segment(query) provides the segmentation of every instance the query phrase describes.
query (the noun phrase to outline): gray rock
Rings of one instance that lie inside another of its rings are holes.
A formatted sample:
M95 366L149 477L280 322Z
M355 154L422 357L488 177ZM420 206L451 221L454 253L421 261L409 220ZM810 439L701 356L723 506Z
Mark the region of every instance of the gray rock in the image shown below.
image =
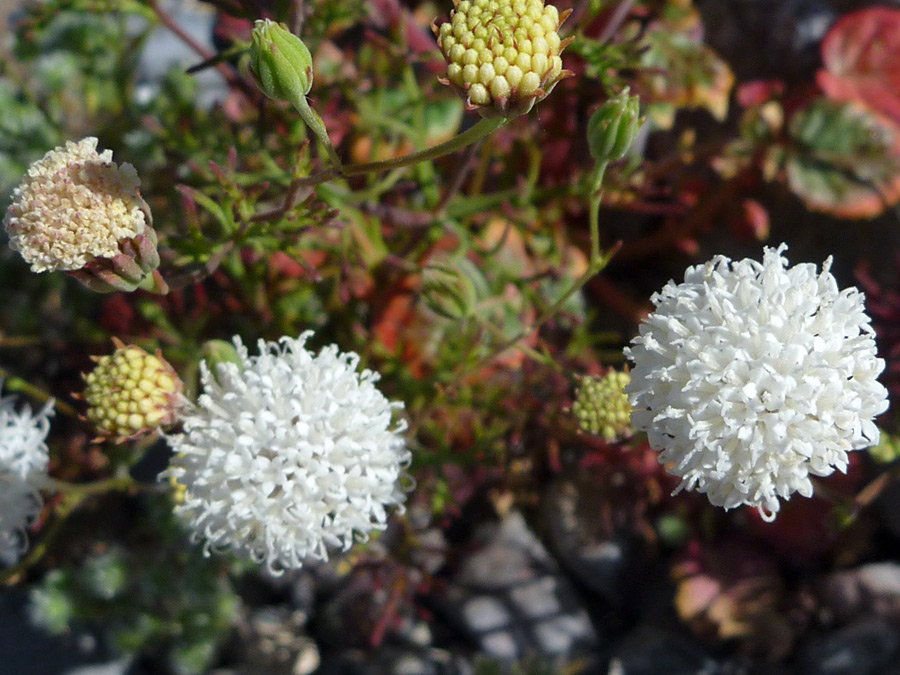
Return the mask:
M797 672L803 675L882 675L889 666L895 665L900 649L900 633L889 624L881 619L871 619L852 624L830 633L810 643L802 650L798 659Z
M131 661L130 657L103 664L90 665L78 667L65 673L65 675L127 675Z
M860 567L831 574L822 581L818 588L818 595L823 610L829 614L832 619L840 623L844 623L873 616L877 616L893 623L895 627L900 628L900 564L892 562L869 563Z
M149 33L138 66L139 80L135 95L139 101L148 100L159 93L161 83L167 72L173 68L186 69L197 64L202 60L195 51L188 46L164 26L160 25ZM192 0L164 0L159 4L195 41L214 54L215 50L212 41L212 36L215 13L211 6ZM198 88L197 102L200 107L208 108L224 100L229 92L223 76L214 68L208 68L194 74Z
M564 661L591 653L597 645L597 637L586 611L576 593L548 553L528 527L520 513L512 512L500 523L482 528L475 538L477 549L462 561L449 583L441 600L441 606L452 622L462 628L482 652L496 659L511 662L530 654L536 654Z
M18 589L0 589L0 664L0 672L18 675L56 675L70 672L75 668L93 665L110 657L101 650L96 638L85 630L57 637L49 634L32 624L28 616L26 593Z
M306 615L302 612L281 606L266 606L251 612L241 624L239 634L240 646L237 651L240 655L240 661L235 672L241 675L251 675L257 673L267 673L267 675L309 675L319 666L320 660L318 648L314 641L305 634Z
M397 647L384 647L377 650L346 650L325 658L316 675L472 675L472 667L468 660L461 656L444 650L429 648L420 649Z
M637 629L627 636L614 651L610 661L608 675L725 675L720 665L704 648L690 639L655 628L644 626Z
M541 509L541 530L545 540L563 568L575 578L580 585L592 591L604 601L618 608L632 602L636 585L645 583L645 567L641 560L641 542L633 532L611 532L597 515L605 508L595 482L577 476L570 478L558 478L546 492Z

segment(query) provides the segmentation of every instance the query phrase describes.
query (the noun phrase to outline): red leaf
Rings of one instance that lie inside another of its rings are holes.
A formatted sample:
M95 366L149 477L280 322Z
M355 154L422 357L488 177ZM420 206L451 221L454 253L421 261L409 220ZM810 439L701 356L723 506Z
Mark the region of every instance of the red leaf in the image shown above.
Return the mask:
M883 7L873 7L847 14L833 26L822 42L821 53L825 68L817 74L818 84L828 96L839 101L857 101L900 124L900 10Z
M736 96L739 103L742 107L747 107L761 105L767 102L778 98L782 96L785 90L785 85L783 81L775 79L769 80L764 80L760 79L747 82L740 85L736 91Z

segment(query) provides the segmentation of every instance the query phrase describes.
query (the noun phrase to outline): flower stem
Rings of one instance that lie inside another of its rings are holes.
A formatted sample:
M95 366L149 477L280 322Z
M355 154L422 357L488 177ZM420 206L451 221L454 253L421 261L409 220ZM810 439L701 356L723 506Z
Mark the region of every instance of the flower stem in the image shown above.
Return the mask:
M296 108L312 131L325 147L333 166L322 171L303 178L294 177L282 205L253 215L248 220L252 222L264 221L281 216L291 207L297 190L316 186L338 177L347 177L401 168L440 157L464 148L483 139L506 122L505 118L490 118L482 119L468 130L445 142L424 150L389 160L358 164L342 165L334 150L321 119L315 112L310 109L304 98L303 103L294 103ZM309 112L308 117L302 108Z
M45 404L54 399L52 395L37 387L18 377L12 376L4 369L0 367L0 380L4 381L7 390L21 392L33 399ZM76 418L78 417L77 411L66 403L56 399L53 406L58 410L69 416Z
M483 119L464 132L445 142L424 150L389 160L343 166L339 173L346 177L363 174L384 171L408 166L440 157L459 150L484 138L504 124L507 120L501 117Z
M311 109L304 95L300 95L296 100L292 101L294 107L300 115L303 120L326 150L330 162L334 168L341 172L341 168L342 164L332 144L324 123L319 115L315 111Z
M608 162L599 162L596 167L592 176L589 203L589 223L591 252L587 269L559 298L543 311L539 315L531 324L512 338L503 342L492 350L491 354L466 367L454 377L454 382L459 382L468 373L498 356L513 346L523 347L520 342L558 313L572 296L583 288L591 278L603 270L621 246L621 241L605 252L600 252L599 209L603 196L601 187ZM540 353L530 349L525 352L533 357Z
M126 475L82 484L73 484L51 479L50 486L64 496L56 509L56 518L38 542L33 545L27 555L15 565L0 572L0 583L6 583L14 579L30 567L37 563L48 551L52 544L62 531L67 519L84 500L93 495L111 491L127 491L140 486L131 476Z
M114 491L127 491L141 487L139 482L126 473L121 476L115 476L87 483L73 483L52 479L52 486L58 493L63 494L65 498L59 509L60 513L65 516L87 498L94 495Z
M541 326L561 310L569 299L576 293L582 289L587 282L604 268L619 248L619 243L605 253L601 253L600 247L599 224L599 209L603 195L601 187L607 164L603 161L597 165L592 182L592 187L590 195L589 218L591 253L587 269L560 297L541 313L533 323L513 338L502 344L494 352L496 356L519 342Z

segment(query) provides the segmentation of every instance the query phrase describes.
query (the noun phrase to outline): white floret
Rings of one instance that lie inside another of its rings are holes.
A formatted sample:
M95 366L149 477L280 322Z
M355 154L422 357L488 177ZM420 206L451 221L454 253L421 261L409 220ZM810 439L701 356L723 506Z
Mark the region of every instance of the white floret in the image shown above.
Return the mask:
M840 292L827 259L820 274L812 263L787 267L782 247L765 249L763 263L751 260L733 262L722 256L687 270L683 283L670 282L651 299L657 308L640 326L640 334L624 352L635 363L627 391L634 409L632 423L644 432L671 472L683 478L679 488L706 493L712 504L728 509L744 504L756 506L767 520L776 517L780 499L795 493L812 495L811 475L825 476L848 467L848 452L877 444L880 434L872 419L887 409L887 391L876 379L886 365L876 355L874 334L864 308L864 296L853 287Z
M184 502L175 509L189 522L197 539L205 540L205 550L230 549L266 564L272 572L300 567L305 558L327 560L329 546L347 550L353 543L386 526L388 506L400 505L406 496L399 484L410 458L402 435L406 423L392 424L393 413L403 404L388 401L375 387L378 375L368 370L357 372L359 356L340 352L334 344L314 355L303 347L311 334L306 332L297 339L283 338L278 343L259 341L259 355L251 357L238 337L234 339L242 364L221 363L214 374L202 363L201 376L204 391L195 408L184 416L184 433L169 438L176 455L167 474L186 488Z
M14 563L26 549L27 541L24 531L36 518L42 507L40 489L47 484L48 449L45 441L49 431L49 418L52 413L52 402L35 415L27 405L16 411L12 397L0 398L0 562L7 565Z

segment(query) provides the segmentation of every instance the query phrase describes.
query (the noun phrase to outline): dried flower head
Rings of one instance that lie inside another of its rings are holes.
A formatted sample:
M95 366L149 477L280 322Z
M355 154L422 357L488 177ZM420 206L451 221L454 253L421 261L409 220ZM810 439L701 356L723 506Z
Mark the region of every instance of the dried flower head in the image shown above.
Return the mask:
M97 290L132 290L160 263L149 209L139 193L140 180L131 164L115 165L110 149L97 154L97 138L89 137L53 150L31 165L19 186L14 190L12 202L4 218L11 248L18 251L35 272L68 271L88 285L96 277Z
M434 26L438 44L448 64L447 79L466 99L467 107L486 117L513 117L529 112L534 104L548 95L559 81L573 74L562 68L561 53L571 40L560 40L558 29L571 11L560 14L554 5L545 5L543 0L462 0L456 3L449 20L438 28Z
M11 397L0 398L0 563L13 564L25 549L27 542L23 530L34 521L42 506L40 491L47 481L48 449L45 441L49 431L49 418L52 414L52 401L36 414L26 405L17 412Z
M631 382L630 375L626 372L611 370L602 377L586 377L582 379L577 390L572 410L583 432L602 437L609 443L619 437L631 435L631 417L632 407L623 389Z
M86 416L95 426L102 437L114 438L120 442L135 438L175 422L181 401L182 383L172 366L163 359L159 351L154 355L134 345L126 345L114 337L115 350L112 354L100 357L92 357L96 364L93 370L84 376L86 386L82 396L88 405Z
M847 467L848 453L878 443L880 433L872 419L888 408L887 391L876 379L885 363L876 356L874 335L863 306L864 297L855 287L840 292L827 259L820 274L812 263L788 267L781 248L766 248L762 264L750 259L734 262L722 256L688 269L683 283L670 282L652 299L657 309L644 321L626 354L634 363L627 392L634 408L632 420L636 429L647 431L652 448L662 451L659 461L672 464L667 470L683 479L678 489L694 489L707 494L711 504L729 509L744 503L757 507L764 518L773 520L779 509L779 497L787 499L793 493L812 495L810 475L825 476Z
M205 540L205 550L229 549L266 564L273 573L299 567L305 558L328 559L327 545L348 549L354 541L386 527L386 506L402 504L405 495L398 483L410 458L402 435L406 423L392 426L392 413L403 404L389 401L374 387L379 375L367 370L357 372L359 357L330 345L315 355L305 348L310 331L296 339L284 337L278 342L259 341L259 355L251 357L238 337L234 341L241 363L225 362L218 364L215 375L201 362L202 393L196 408L183 415L184 433L169 438L175 454L170 469L163 474L184 486L183 500L175 510L189 522L196 538Z

